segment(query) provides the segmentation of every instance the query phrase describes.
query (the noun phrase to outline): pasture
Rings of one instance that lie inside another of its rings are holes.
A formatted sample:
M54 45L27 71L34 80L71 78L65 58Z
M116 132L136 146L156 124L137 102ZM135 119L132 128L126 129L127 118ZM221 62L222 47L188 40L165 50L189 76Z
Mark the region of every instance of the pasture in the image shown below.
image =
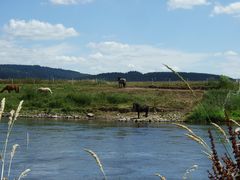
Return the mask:
M82 114L92 112L96 114L100 114L108 112L130 112L134 102L147 105L150 107L150 111L156 111L160 112L165 111L180 111L186 113L190 112L195 105L201 100L204 90L196 90L197 98L193 98L192 94L185 88L185 84L181 82L128 82L126 88L119 88L117 82L98 81L94 80L70 81L55 81L33 80L18 80L13 82L20 85L20 93L0 93L0 98L6 97L6 111L8 111L16 106L20 100L24 100L24 104L22 112L23 114L27 113L34 114L40 113L53 114L67 114L71 115ZM44 94L37 91L38 87L48 87L52 89L53 94ZM193 88L207 87L207 82L192 82L190 83ZM0 81L0 89L4 87L7 84L11 84L11 81ZM154 86L158 88L149 88L149 86Z

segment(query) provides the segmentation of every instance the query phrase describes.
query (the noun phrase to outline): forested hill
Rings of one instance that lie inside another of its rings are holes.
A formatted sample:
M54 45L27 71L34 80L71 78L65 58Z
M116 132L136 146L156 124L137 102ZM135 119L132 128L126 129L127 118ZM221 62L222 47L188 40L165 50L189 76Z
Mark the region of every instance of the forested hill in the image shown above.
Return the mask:
M84 77L85 76L89 76L86 74L82 74L78 72L74 71L68 70L59 69L46 67L35 65L0 65L0 79L11 79L9 78L20 79L30 78L41 79L80 79Z
M112 81L117 80L117 77L123 77L127 79L127 81L177 81L180 79L174 73L170 72L154 72L142 74L142 73L135 71L131 71L127 73L104 73L92 76L90 77L92 78L99 79L103 79L108 81ZM191 73L182 72L178 73L186 80L191 81L199 81L212 80L216 80L221 76L217 75L201 73Z
M110 81L116 81L118 77L123 77L127 79L127 81L175 81L180 79L172 72L153 72L144 74L136 71L132 71L125 73L111 72L113 73L104 73L96 75L83 74L75 71L59 69L39 66L37 65L0 65L0 79L23 79L27 78L42 79L70 79L68 80L74 79L78 80L79 79L98 79ZM219 78L218 75L199 73L187 73L183 72L180 73L183 78L190 81L194 81L215 80Z

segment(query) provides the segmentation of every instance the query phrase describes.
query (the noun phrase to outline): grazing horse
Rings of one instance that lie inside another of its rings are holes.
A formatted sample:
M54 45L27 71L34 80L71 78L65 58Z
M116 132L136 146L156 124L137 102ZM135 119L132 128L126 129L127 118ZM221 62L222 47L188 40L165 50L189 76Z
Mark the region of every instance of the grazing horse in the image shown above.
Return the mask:
M6 85L0 92L1 93L5 92L3 91L8 91L8 93L9 93L14 90L15 90L16 93L19 93L19 86L14 84L10 84L12 85Z
M38 87L38 92L45 93L51 93L52 95L52 90L50 88L46 87L40 87L39 89Z
M126 79L124 78L118 77L118 81L119 87L120 88L124 87L125 89L126 85Z
M138 120L140 117L140 112L145 112L145 117L148 117L149 107L150 106L143 105L143 106L138 103L133 103L133 110L134 112L138 112Z

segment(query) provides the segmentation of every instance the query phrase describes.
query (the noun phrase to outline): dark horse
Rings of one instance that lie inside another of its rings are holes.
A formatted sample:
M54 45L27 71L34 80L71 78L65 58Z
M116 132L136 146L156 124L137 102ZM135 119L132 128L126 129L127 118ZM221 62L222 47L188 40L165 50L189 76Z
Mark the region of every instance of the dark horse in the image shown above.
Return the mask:
M134 112L138 112L138 120L140 117L140 112L145 112L145 117L148 117L149 107L150 106L143 105L143 106L138 103L133 103L133 110Z
M6 85L0 92L1 93L5 92L3 91L8 91L8 93L9 93L14 90L15 90L16 93L19 93L19 86L14 84L10 84L12 85Z
M124 87L125 89L126 85L126 79L124 78L118 77L118 80L119 88Z

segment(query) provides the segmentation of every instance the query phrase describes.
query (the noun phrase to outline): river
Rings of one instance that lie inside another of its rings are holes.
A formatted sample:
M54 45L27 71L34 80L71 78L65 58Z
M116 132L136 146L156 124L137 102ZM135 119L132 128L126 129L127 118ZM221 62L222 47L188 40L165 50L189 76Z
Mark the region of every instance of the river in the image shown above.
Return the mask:
M159 179L154 173L159 173L170 180L181 179L188 168L194 165L198 165L197 169L191 173L189 179L207 179L208 175L206 170L211 170L211 164L206 155L201 152L202 147L185 136L186 131L171 124L141 124L139 128L136 124L124 123L110 123L93 121L79 122L72 122L49 120L27 120L19 119L14 126L10 139L8 152L11 151L12 144L16 143L20 145L13 160L10 179L17 177L25 169L29 168L32 170L25 179L48 180L65 180L94 179L104 179L94 159L82 149L86 148L90 149L97 153L103 165L106 175L108 179L154 179ZM190 125L188 126L209 143L207 130L210 126L202 125ZM2 123L0 128L1 132L1 143L3 143L6 133L7 123ZM223 147L219 145L220 150Z

